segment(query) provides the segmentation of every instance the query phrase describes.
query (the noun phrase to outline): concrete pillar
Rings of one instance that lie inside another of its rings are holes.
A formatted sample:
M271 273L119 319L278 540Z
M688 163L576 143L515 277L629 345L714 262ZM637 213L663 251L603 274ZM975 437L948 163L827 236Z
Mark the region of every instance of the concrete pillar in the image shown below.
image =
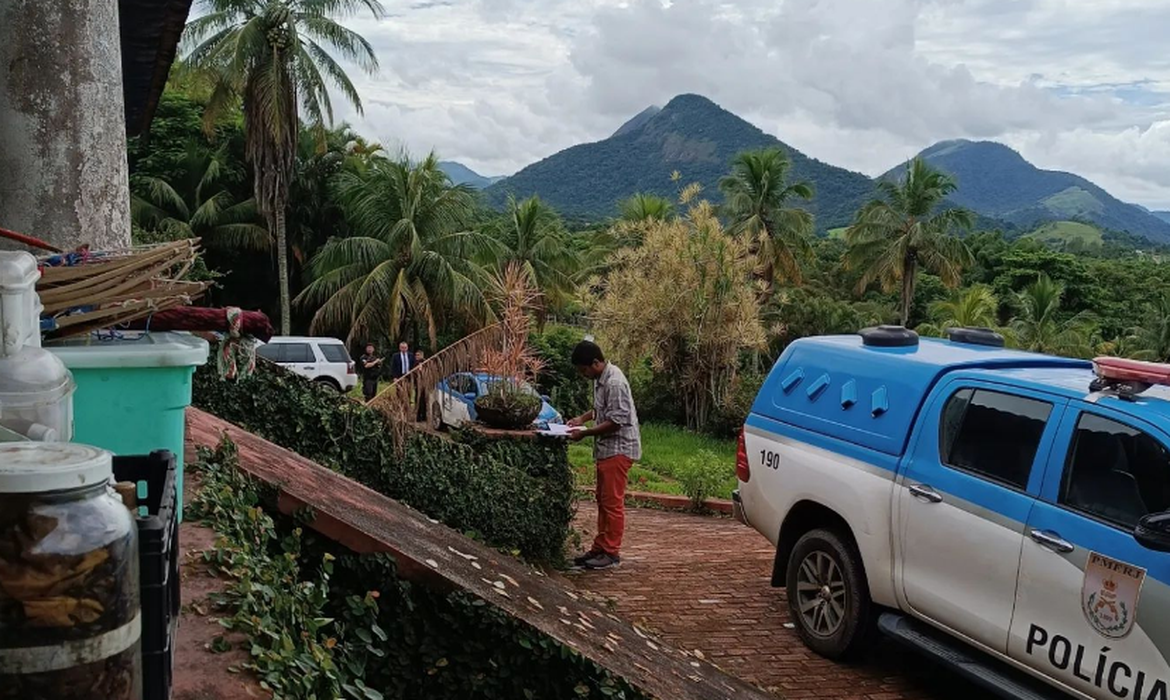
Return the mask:
M0 0L0 226L44 239L66 250L86 243L99 250L130 246L129 196L117 0Z

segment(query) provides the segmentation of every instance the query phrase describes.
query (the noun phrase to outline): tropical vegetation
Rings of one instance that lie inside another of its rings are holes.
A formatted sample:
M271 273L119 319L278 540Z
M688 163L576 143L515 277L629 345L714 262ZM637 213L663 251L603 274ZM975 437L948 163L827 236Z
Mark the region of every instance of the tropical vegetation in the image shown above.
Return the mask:
M281 331L288 335L291 325L290 295L286 222L290 184L294 176L301 113L323 141L325 125L334 119L330 88L337 90L361 112L361 100L345 69L326 51L326 46L351 63L371 72L379 65L372 48L364 38L336 21L367 8L377 18L385 12L376 0L203 0L203 13L187 25L184 41L190 45L186 60L214 83L204 112L209 126L226 110L235 109L242 99L247 161L253 166L254 200L276 242Z
M973 214L958 207L936 211L945 198L957 189L957 183L949 176L933 168L921 159L915 159L907 167L905 176L900 181L885 179L877 183L881 197L868 203L858 212L855 223L844 232L849 249L845 259L847 267L861 270L856 289L863 292L871 283L878 282L884 291L900 290L899 309L901 324L906 325L909 320L919 271L928 271L936 275L949 287L959 285L963 268L971 263L970 252L958 234L970 228L973 222Z
M592 333L629 374L642 420L728 436L736 430L762 377L789 342L806 335L853 332L865 326L896 321L941 338L954 326L996 328L1013 347L1080 356L1111 353L1156 360L1170 360L1170 271L1164 248L1108 229L1086 246L1081 224L1029 232L995 230L955 205L962 185L919 159L875 183L876 198L859 201L850 225L825 238L816 200L796 154L774 145L729 156L714 189L704 191L686 172L664 172L662 186L628 196L607 222L586 224L566 218L544 198L504 198L497 209L483 193L450 182L435 156L386 151L345 124L321 129L307 110L295 133L286 211L291 330L347 337L356 353L368 341L386 349L403 339L436 352L500 319L491 301L495 281L509 267L521 270L536 293L530 345L543 361L537 383L566 414L586 410L589 390L566 361L573 344ZM205 263L218 282L210 301L281 313L280 265L272 265L273 223L257 206L244 100L224 101L219 74L198 62L179 67L160 103L151 134L130 143L136 236L144 242L195 235L206 240ZM244 27L231 24L224 29L245 38Z
M404 156L396 158L373 158L359 167L344 168L333 181L333 192L353 234L331 239L310 259L307 272L312 280L297 298L297 303L316 310L309 325L312 333L340 335L354 344L377 336L402 337L408 322L424 329L433 347L440 324L456 321L482 325L492 315L483 293L490 281L487 269L475 261L490 250L491 238L470 226L475 209L472 191L468 186L452 186L433 153L417 164Z
M762 283L758 298L761 303L766 303L772 296L778 279L800 284L802 268L812 254L813 216L809 211L792 205L798 200L806 202L813 198L813 187L807 182L788 183L791 162L785 152L778 148L743 152L733 160L731 173L719 182L726 201L724 207L730 233L748 240L751 253L757 260L754 275Z

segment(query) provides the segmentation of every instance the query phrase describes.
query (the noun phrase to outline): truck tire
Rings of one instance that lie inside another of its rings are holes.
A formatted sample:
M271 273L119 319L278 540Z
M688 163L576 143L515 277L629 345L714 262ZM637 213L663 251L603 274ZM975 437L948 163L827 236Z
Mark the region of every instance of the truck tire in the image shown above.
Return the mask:
M342 393L342 388L336 380L330 377L323 377L315 378L314 382L320 385L339 393Z
M833 660L846 660L857 657L870 639L873 628L873 607L861 558L853 541L833 530L817 529L805 533L793 547L787 567L786 588L791 621L805 645L820 655Z

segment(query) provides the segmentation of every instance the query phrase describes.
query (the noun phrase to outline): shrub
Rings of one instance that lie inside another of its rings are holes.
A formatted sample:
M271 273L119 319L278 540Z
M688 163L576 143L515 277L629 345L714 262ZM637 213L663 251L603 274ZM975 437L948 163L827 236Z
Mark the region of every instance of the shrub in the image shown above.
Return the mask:
M229 575L227 593L218 601L232 610L224 625L247 635L252 660L248 665L278 699L342 698L364 700L430 698L434 700L604 698L643 700L646 696L576 652L470 594L439 592L399 579L393 558L386 555L354 555L334 542L300 529L295 518L267 512L259 484L237 471L234 447L227 441L216 451L201 453L204 482L192 513L204 518L221 535L208 559ZM507 452L516 446L496 441Z
M478 533L487 543L508 550L516 550L529 559L556 562L561 559L573 512L573 479L564 442L546 439L490 439L464 431L453 433L451 438L420 432L412 434L398 453L383 415L267 362L259 362L255 375L240 381L222 381L211 366L200 368L195 374L193 404L198 407L407 504L460 531Z
M232 615L221 620L223 627L248 637L251 661L244 666L255 673L262 687L278 698L346 697L379 699L382 695L360 693L361 681L340 658L345 649L337 646L336 626L326 613L334 556L322 553L316 572L308 572L300 527L293 527L281 536L272 517L262 508L259 484L237 470L236 446L225 438L215 451L201 449L198 469L204 474L204 487L194 501L190 516L209 523L219 535L214 549L203 553L208 562L225 574L228 583L224 592L212 595L213 602L230 610ZM363 633L385 635L377 625L366 623Z
M611 259L612 266L603 285L595 285L588 299L592 318L604 337L607 355L628 365L643 357L672 384L671 399L682 406L687 427L698 430L707 427L713 410L722 400L737 369L742 351L762 350L767 343L752 275L757 263L747 243L726 233L710 203L700 202L690 207L685 216L667 221L646 221L641 246L620 249Z
M715 454L707 450L701 450L693 456L687 459L677 471L677 477L683 489L684 494L691 499L693 507L697 510L701 509L705 500L717 493L726 478L726 468Z
M678 398L675 386L665 374L653 372L648 361L643 361L626 369L626 370L639 420L642 424L655 423L663 423L677 425L685 425L685 418L682 403Z
M743 426L759 391L767 375L756 373L742 373L737 376L728 392L713 414L708 431L716 437L735 437Z

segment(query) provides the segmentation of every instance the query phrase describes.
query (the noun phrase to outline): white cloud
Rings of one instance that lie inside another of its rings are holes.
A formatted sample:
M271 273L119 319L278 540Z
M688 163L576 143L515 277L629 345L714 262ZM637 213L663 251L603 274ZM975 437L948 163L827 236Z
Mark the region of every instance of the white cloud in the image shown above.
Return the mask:
M417 153L436 147L443 157L460 160L486 174L507 173L573 144L605 137L630 115L684 91L704 94L814 157L873 175L940 139L965 137L1003 140L1043 167L1076 170L1121 197L1170 208L1170 54L1162 50L1164 29L1170 26L1170 3L1157 0L742 0L462 0L451 2L394 0L387 20L349 22L374 43L383 67L379 76L357 80L366 104L365 118L351 120L387 143L400 143Z

